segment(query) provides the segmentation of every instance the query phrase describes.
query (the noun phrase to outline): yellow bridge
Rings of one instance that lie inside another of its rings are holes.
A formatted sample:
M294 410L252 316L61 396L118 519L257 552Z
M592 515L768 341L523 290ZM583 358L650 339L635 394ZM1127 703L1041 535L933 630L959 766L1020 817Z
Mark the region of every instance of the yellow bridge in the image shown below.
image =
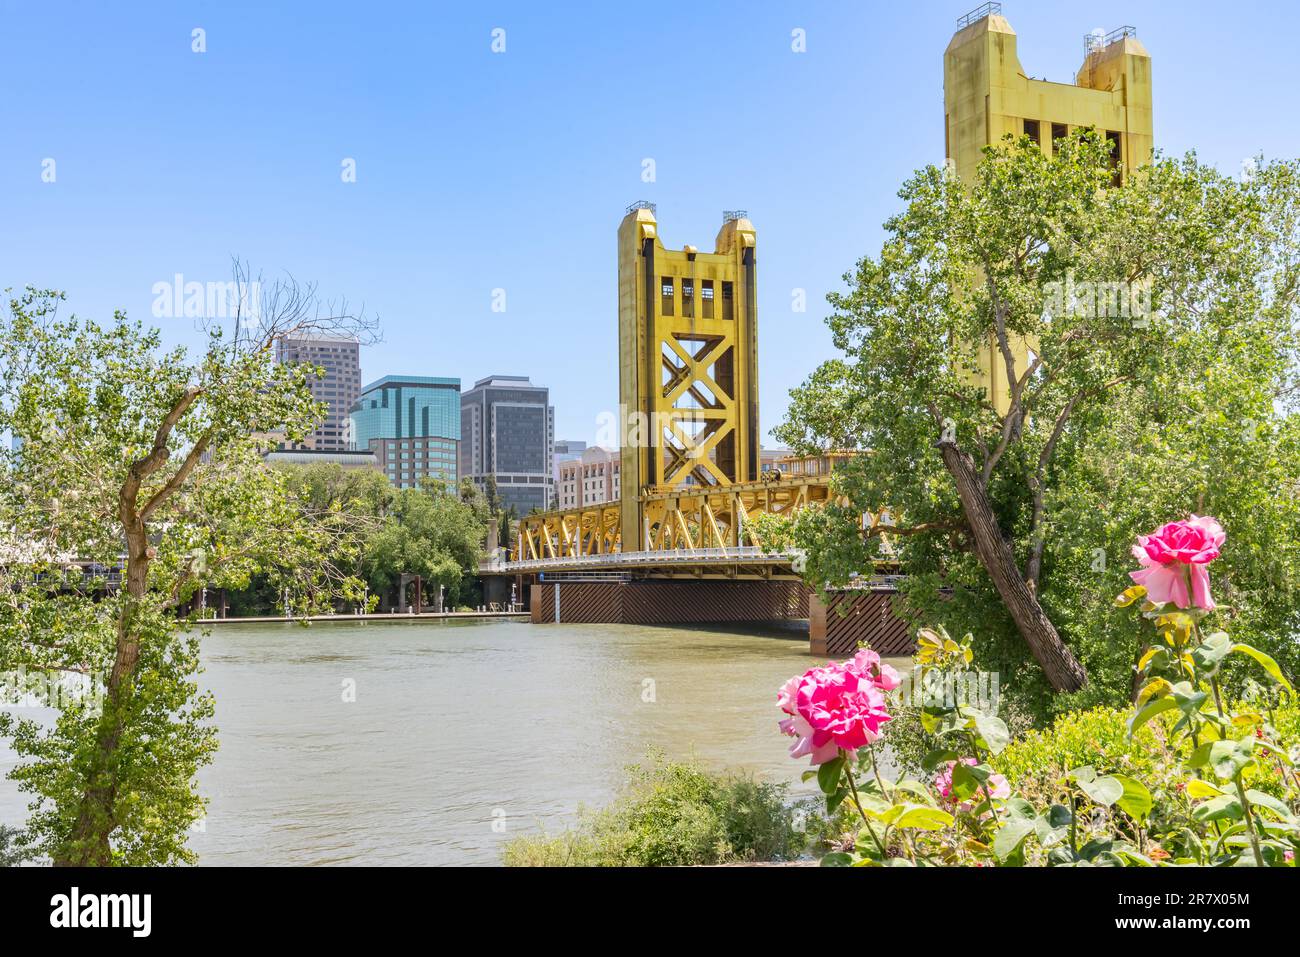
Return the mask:
M620 500L531 514L518 520L508 558L494 557L480 567L485 599L496 605L527 603L534 622L657 624L810 620L810 647L817 653L849 653L864 639L880 650L906 650L912 638L888 608L893 584L884 567L839 604L853 615L834 614L802 580L802 555L779 538L768 516L790 517L832 499L831 473L851 452L785 458L764 468L758 438L756 243L754 228L742 210L725 212L713 253L663 248L653 205L640 202L629 208L618 230L619 263L620 475L623 494Z

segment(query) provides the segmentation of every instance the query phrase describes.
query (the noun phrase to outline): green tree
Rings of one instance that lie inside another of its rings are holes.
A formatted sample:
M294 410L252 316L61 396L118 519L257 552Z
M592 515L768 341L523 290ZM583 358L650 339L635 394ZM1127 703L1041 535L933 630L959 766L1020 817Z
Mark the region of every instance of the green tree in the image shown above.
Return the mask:
M829 325L842 356L823 365L793 395L792 411L777 437L803 451L832 446L868 449L835 477L844 503L802 515L796 532L809 551L808 578L819 584L841 584L880 557L896 556L907 575L906 602L914 615L1006 639L983 649L993 665L1021 677L1027 647L1053 690L1077 690L1087 677L1079 653L1100 650L1082 621L1115 593L1134 535L1193 508L1242 518L1231 528L1240 555L1269 555L1273 597L1253 606L1272 627L1296 627L1275 583L1294 580L1296 476L1294 400L1300 193L1296 163L1271 163L1245 182L1232 181L1195 161L1161 159L1113 189L1106 143L1086 133L1049 158L1027 140L988 149L972 183L961 183L933 166L919 172L902 188L903 210L886 224L887 237L879 256L863 258L844 293L831 294ZM982 344L1010 381L1005 409L995 406L978 384ZM1263 595L1262 567L1237 584ZM1029 342L1029 361L1016 363L1016 343ZM862 514L882 519L862 532Z
M381 530L393 505L396 490L384 475L372 469L348 469L336 463L314 463L305 466L295 465L276 466L284 470L290 495L306 522L327 534L328 541L324 550L328 560L325 566L341 576L364 579L366 570L364 559L366 543ZM370 596L369 606L377 605L377 596Z
M296 609L305 613L351 582L328 573L320 554L329 537L300 518L281 474L262 465L258 436L274 433L300 439L323 413L306 386L318 369L274 363L276 340L361 329L349 316L320 309L313 290L289 281L260 282L261 295L239 305L228 327L205 325L205 343L198 353L162 348L159 333L116 313L111 324L57 316L60 294L29 289L12 300L0 326L0 429L19 441L0 455L6 479L0 491L4 560L0 562L0 670L20 670L45 680L41 691L60 711L52 729L0 712L0 732L10 737L21 760L9 775L33 798L25 842L60 865L155 864L191 861L185 835L205 807L193 779L216 748L211 696L197 694L199 636L181 611L201 587L246 587L251 574L272 569ZM121 587L88 589L59 577L74 559L122 569ZM236 282L250 281L237 263Z
M420 488L395 491L383 522L366 541L362 562L365 578L378 590L389 593L398 588L402 574L421 576L422 586L441 585L446 589L446 601L454 606L468 589L467 579L475 575L482 556L485 528L480 511L439 484Z
M19 830L8 825L0 824L0 867L15 867L32 860L35 855L23 843L23 833Z
M478 488L470 478L465 477L460 480L457 491L461 502L470 508L478 521L485 526L493 519L492 511L487 497L483 491Z
M497 483L494 474L487 474L484 484L484 493L489 511L494 514L498 514L502 512L503 508L502 501L500 498Z

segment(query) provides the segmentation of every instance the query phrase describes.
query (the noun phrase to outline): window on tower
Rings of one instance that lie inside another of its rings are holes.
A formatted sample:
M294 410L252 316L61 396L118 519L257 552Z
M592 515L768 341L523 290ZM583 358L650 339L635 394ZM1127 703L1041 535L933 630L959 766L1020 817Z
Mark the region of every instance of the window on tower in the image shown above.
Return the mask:
M1110 147L1110 162L1112 170L1112 186L1122 186L1123 161L1122 150L1122 135L1116 131L1106 131L1106 138Z
M1053 152L1059 151L1059 141L1066 139L1068 135L1068 128L1067 124L1061 123L1053 123L1051 129Z
M725 320L734 320L734 308L733 283L728 281L722 281L722 318Z
M661 281L661 314L667 316L674 315L674 283L672 277L663 277Z
M1040 132L1040 123L1038 120L1024 119L1024 134L1029 137L1034 144L1041 147Z
M682 283L682 316L688 318L694 318L694 281L689 278L683 278Z
M714 318L714 284L712 280L703 280L701 286L701 300L702 318L709 319Z

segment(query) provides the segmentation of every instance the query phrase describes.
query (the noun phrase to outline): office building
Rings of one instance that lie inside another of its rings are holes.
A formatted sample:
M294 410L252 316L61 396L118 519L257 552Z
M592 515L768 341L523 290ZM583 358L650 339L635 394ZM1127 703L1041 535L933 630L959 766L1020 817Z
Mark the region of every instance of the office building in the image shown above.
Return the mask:
M554 409L549 405L549 389L534 384L525 376L494 375L477 381L472 388L461 394L461 424L460 471L487 492L487 477L492 476L501 508L518 516L549 508L554 494Z
M618 451L595 446L580 452L576 458L560 462L557 489L557 508L564 509L609 503L619 500L621 491L620 477L621 469L621 457Z
M315 338L282 339L276 341L276 361L285 364L304 363L324 369L324 378L309 377L309 385L313 398L327 404L326 416L301 442L292 444L292 448L327 451L346 451L352 448L350 429L350 412L359 397L361 380L359 360L359 343L352 339Z
M351 425L355 449L369 451L375 456L379 468L398 488L415 488L430 478L453 486L457 483L461 419L459 378L416 376L386 376L365 386L351 412Z

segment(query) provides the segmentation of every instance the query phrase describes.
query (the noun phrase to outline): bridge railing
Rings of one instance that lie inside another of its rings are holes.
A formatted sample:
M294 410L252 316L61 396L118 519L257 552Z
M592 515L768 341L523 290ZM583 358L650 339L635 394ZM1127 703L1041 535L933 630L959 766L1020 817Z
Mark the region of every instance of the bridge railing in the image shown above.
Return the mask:
M735 563L796 561L803 553L797 550L784 550L770 551L756 546L739 546L728 548L669 549L551 557L547 558L486 562L480 568L506 572L521 572L544 571L548 569L573 569L588 566L606 568L632 567L671 564L730 564Z

